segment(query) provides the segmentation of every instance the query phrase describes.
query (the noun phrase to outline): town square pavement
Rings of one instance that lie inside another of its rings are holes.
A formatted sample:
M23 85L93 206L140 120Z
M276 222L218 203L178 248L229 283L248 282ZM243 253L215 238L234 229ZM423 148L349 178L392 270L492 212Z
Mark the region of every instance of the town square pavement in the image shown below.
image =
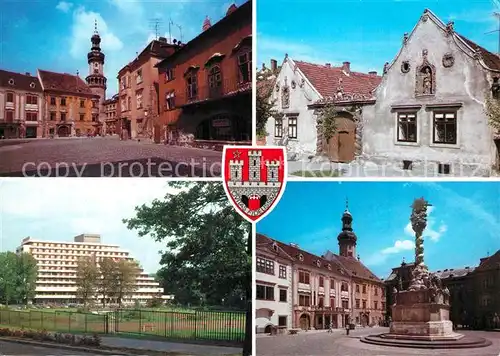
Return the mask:
M207 177L220 176L222 153L216 151L151 143L132 140L122 141L115 137L100 137L88 138L81 138L14 140L0 140L0 176L31 177L35 176L56 177L96 177L100 176L113 177Z
M464 331L458 331L459 333L468 334L472 333L473 335L489 339L494 343L490 346L485 348L468 349L440 350L414 349L394 347L384 347L362 343L359 339L364 336L388 332L388 328L375 327L373 328L362 328L351 331L349 336L347 336L345 330L336 330L332 333L323 330L319 331L300 332L296 335L282 335L276 336L258 335L256 341L256 354L259 356L408 356L419 355L423 356L427 355L438 356L500 356L500 332Z

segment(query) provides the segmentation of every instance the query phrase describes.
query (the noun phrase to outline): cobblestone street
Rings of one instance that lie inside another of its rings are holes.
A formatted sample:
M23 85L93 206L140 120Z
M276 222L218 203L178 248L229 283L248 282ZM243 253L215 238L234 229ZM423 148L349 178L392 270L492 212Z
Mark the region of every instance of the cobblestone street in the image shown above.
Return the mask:
M0 176L57 177L96 177L100 176L115 177L207 177L220 176L222 153L209 150L155 144L147 142L125 141L113 138L85 138L28 140L18 141L0 141Z
M270 336L258 335L256 342L256 354L260 356L410 356L414 355L453 356L464 356L468 355L487 356L499 356L500 352L500 333L496 332L466 331L459 331L459 333L470 334L489 339L494 343L490 346L485 348L469 349L438 350L415 349L392 347L384 347L362 343L359 339L363 336L387 332L389 328L383 328L377 327L373 328L359 329L352 331L349 336L345 336L345 330L335 330L332 335L324 331L301 332L296 335Z

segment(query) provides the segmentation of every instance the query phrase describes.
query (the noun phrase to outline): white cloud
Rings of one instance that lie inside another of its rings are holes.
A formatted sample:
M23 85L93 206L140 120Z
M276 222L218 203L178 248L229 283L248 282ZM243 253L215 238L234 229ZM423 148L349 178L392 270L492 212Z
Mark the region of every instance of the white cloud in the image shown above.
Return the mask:
M438 242L442 235L446 232L448 228L446 224L442 221L438 223L436 221L432 214L435 209L435 206L429 206L427 211L428 217L427 226L423 233L423 238L430 238L433 242ZM414 236L415 234L412 228L411 221L405 227L404 232L409 236Z
M151 202L154 198L161 199L169 189L166 182L158 179L150 179L132 180L124 178L115 179L111 178L94 180L73 178L71 179L46 179L42 180L8 179L0 183L0 212L2 220L2 229L0 229L0 250L14 250L20 243L21 239L27 236L46 240L71 241L74 236L84 233L94 233L101 234L103 242L119 245L131 252L133 257L137 258L148 272L157 271L159 264L158 250L165 249L165 242L157 243L150 237L138 237L137 232L128 230L122 222L122 218L129 218L135 215L134 207Z
M381 251L381 253L385 255L398 253L402 251L411 250L415 248L415 243L411 240L396 240L393 246L386 248Z
M89 50L91 45L90 38L94 31L95 22L97 20L98 30L102 40L101 47L106 49L106 52L112 52L121 50L123 48L123 44L119 38L112 32L111 32L102 16L98 13L91 11L86 11L84 7L80 7L73 12L73 19L70 53L73 58L82 58Z
M60 10L61 11L66 13L69 12L73 5L74 4L64 1L60 1L56 7L56 9Z

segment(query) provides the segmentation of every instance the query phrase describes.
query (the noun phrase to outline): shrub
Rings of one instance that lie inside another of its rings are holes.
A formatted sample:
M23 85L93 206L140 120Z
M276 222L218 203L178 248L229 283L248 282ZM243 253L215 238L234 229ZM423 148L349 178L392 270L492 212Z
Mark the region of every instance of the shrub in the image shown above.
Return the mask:
M11 336L12 332L10 329L6 328L0 328L0 336Z
M93 346L100 346L102 341L100 336L98 334L94 334L92 338L93 342Z

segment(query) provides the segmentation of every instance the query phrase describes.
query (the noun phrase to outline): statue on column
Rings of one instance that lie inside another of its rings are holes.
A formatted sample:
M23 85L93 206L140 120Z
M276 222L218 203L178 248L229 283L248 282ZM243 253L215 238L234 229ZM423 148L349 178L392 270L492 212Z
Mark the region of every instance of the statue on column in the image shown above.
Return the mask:
M429 273L427 267L424 263L423 231L425 230L427 223L427 207L431 205L423 198L420 198L415 200L412 206L412 213L410 219L414 233L415 231L415 267L413 270L411 283L409 289L411 291L427 288L429 287L425 285L427 277L429 279Z

